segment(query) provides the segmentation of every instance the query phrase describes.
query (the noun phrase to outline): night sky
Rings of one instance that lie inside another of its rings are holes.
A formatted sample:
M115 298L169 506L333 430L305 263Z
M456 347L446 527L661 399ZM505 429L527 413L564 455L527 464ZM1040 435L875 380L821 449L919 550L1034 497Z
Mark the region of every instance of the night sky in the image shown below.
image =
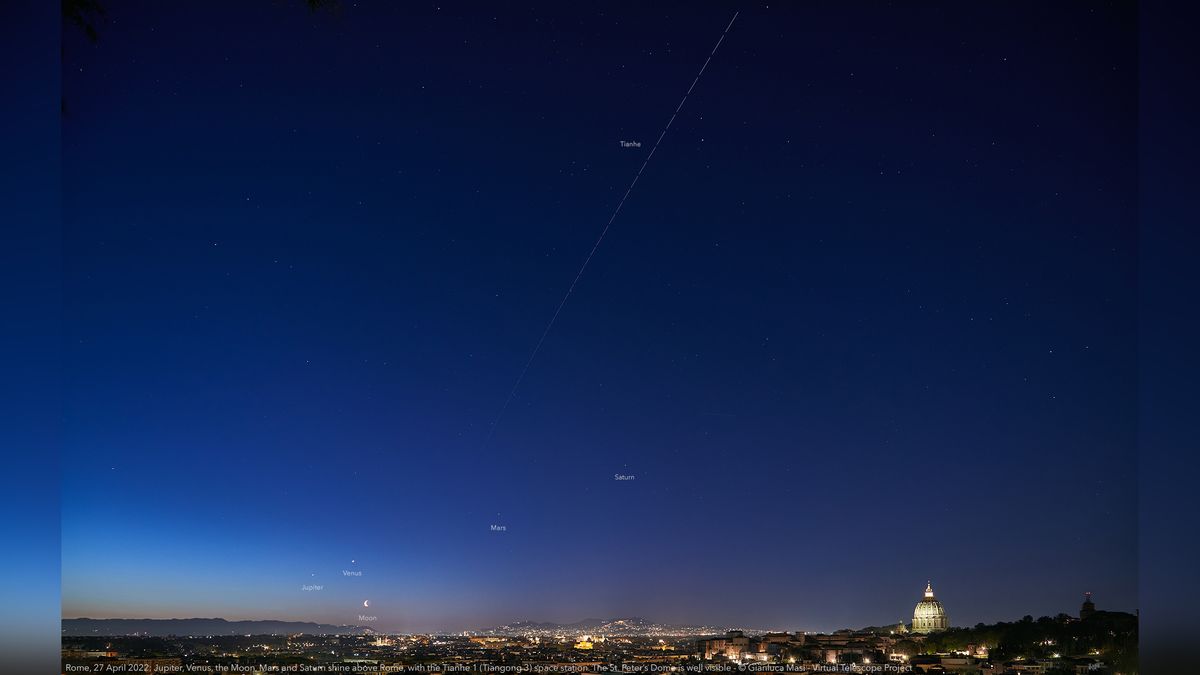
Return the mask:
M170 3L109 1L94 44L78 29L64 33L63 214L66 334L62 525L64 617L225 617L356 623L366 598L381 630L466 630L518 620L559 621L637 615L663 622L819 631L907 620L929 579L955 625L1077 611L1084 590L1104 609L1136 609L1136 8L1124 3L859 4L639 3L351 3L313 12L300 2ZM603 227L734 12L741 12L620 212L494 429L515 381Z

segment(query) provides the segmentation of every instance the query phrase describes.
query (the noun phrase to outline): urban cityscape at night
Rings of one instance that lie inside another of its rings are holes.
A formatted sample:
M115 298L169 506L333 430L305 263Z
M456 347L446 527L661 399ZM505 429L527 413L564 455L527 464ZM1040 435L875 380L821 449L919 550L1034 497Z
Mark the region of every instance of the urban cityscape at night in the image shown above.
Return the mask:
M548 2L249 0L233 3L62 0L62 247L61 660L63 673L858 672L1133 675L1138 672L1137 5L1120 2L995 3Z
M1099 610L1087 593L1077 613L954 629L939 601L929 589L916 606L911 622L819 633L660 625L640 618L584 621L569 625L523 623L454 635L382 634L361 626L274 625L257 626L202 619L183 622L69 620L64 622L64 671L93 672L98 663L121 672L498 672L824 672L1049 673L1136 672L1137 657L1137 620L1132 614ZM207 634L179 634L199 630L213 631Z

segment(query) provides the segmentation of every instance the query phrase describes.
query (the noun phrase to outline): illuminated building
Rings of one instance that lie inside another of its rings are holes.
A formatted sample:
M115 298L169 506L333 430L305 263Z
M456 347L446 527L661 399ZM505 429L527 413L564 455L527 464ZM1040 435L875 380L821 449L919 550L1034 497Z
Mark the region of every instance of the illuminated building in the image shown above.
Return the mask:
M706 661L718 656L722 656L733 660L737 660L750 650L750 639L741 631L729 631L724 637L699 640L699 649Z
M1095 605L1091 599L1092 593L1090 592L1086 592L1085 597L1080 609L1079 616L1081 620L1086 619L1095 612Z
M916 605L913 617L912 629L914 633L924 634L949 629L949 621L943 606L935 597L930 582L925 590L923 599Z

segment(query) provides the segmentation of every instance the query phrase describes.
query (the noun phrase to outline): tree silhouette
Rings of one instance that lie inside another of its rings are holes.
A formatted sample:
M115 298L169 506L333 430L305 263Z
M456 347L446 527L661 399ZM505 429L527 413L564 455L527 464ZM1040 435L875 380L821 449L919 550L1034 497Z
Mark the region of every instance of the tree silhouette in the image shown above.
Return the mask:
M91 42L98 41L99 34L96 27L97 23L106 17L107 13L102 4L96 0L60 0L63 22L83 31ZM303 0L310 12L316 12L322 10L336 11L340 9L340 0Z
M335 10L339 8L339 0L306 0L306 5L309 7L310 11L314 11L325 9Z
M89 40L94 43L99 41L98 23L107 18L107 13L103 5L96 0L61 0L61 10L64 27L68 26L74 29L82 30ZM303 0L310 12L325 10L332 12L340 11L340 0ZM61 96L60 101L60 114L65 118L69 116L66 96ZM65 63L65 49L60 46L61 56Z
M64 22L83 30L90 41L97 42L98 34L95 27L97 19L103 18L106 13L102 5L95 0L62 0L61 9Z

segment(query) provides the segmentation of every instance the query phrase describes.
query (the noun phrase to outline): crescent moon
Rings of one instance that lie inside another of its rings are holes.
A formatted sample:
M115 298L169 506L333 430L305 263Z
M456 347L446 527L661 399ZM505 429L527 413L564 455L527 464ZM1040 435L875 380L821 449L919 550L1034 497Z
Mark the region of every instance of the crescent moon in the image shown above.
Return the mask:
M364 600L363 605L365 607L369 607L369 600Z

